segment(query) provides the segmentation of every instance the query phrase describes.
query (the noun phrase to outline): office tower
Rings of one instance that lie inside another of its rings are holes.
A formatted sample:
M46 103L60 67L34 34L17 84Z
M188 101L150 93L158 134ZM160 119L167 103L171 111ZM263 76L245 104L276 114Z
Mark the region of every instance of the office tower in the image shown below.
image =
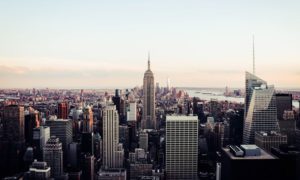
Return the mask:
M279 148L279 146L283 144L287 144L287 136L274 131L269 132L265 132L261 131L255 133L255 144L259 147L270 153L271 152L271 148Z
M244 110L242 109L238 109L240 110L236 110L228 111L226 114L227 118L228 116L229 126L229 140L230 144L236 145L240 145L242 143L243 139L243 128L244 114Z
M131 151L138 147L137 137L136 133L137 135L137 122L135 121L129 121L128 124L129 141L129 147L130 151Z
M121 105L121 100L120 93L121 95L121 90L117 89L115 91L115 96L112 97L112 100L114 104L116 107L116 109L118 113L118 114L120 118L121 107L120 109Z
M30 167L28 172L26 172L24 176L24 180L46 180L50 179L51 173L51 169L47 164L47 162L42 162L35 160Z
M153 73L150 68L150 56L148 56L148 68L144 75L143 86L143 112L142 125L142 129L157 129L156 125L155 106L155 96L154 77Z
M43 160L50 166L51 170L51 177L56 178L58 178L62 176L63 174L63 155L62 144L56 136L51 136L47 143L46 144L43 149Z
M167 179L197 179L198 153L198 120L197 116L167 116L166 119L166 171Z
M141 133L140 131L139 138L139 148L141 148L145 150L147 153L148 149L148 133L144 131L142 131Z
M103 165L104 169L117 168L122 168L118 165L123 164L123 162L121 158L121 160L117 158L117 153L118 155L123 151L124 154L124 149L119 149L119 118L118 114L116 110L116 106L112 105L108 105L104 108L103 115ZM122 161L122 162L118 162L118 161Z
M258 88L262 86L260 85L267 84L267 82L261 79L253 74L246 72L245 90L245 114L244 112L245 119L246 119L248 111L249 106L252 98L252 94L255 88Z
M283 114L283 120L279 120L280 133L284 135L287 135L288 140L288 144L295 144L295 137L296 123L294 111L289 111L285 110Z
M82 132L87 133L92 133L93 131L93 113L91 107L87 106L88 107L84 107L83 110L83 115L82 128Z
M66 154L68 149L68 145L72 142L72 135L73 137L72 128L72 124L71 120L67 119L51 119L46 121L46 126L50 127L50 134L51 136L55 136L59 139L62 144L62 147L65 154Z
M33 142L33 129L39 126L39 118L38 111L33 111L35 110L31 109L25 113L25 138L26 144L30 145L31 146Z
M283 120L283 117L284 111L292 111L292 94L277 93L276 96L277 115L277 117L279 120Z
M218 150L222 148L223 147L227 146L229 143L229 124L225 121L223 122L217 122L214 126L213 134L215 141L215 148L216 146Z
M229 145L231 146L222 149L221 164L221 180L267 180L265 179L280 180L280 175L279 160L255 145L243 145L239 146Z
M68 155L68 164L69 164L71 169L77 169L79 167L80 161L79 163L80 155L80 148L79 143L75 142L71 142L73 143L69 144Z
M216 120L214 121L218 121L218 104L219 104L217 99L211 99L210 104L210 110L211 116Z
M11 106L6 106L4 107L3 120L3 139L9 142L25 142L24 125L24 120L25 122L24 115L24 108L23 106L13 105L9 105Z
M94 153L94 134L92 133L82 133L81 136L81 152L84 153L85 153L93 155Z
M246 116L244 124L243 139L243 144L253 144L254 140L255 132L258 131L279 131L279 124L277 118L276 103L275 90L273 86L268 86L266 82L251 74L246 71L246 93L245 106Z
M68 119L68 106L67 102L62 102L58 104L58 119Z
M2 128L2 134L0 135L1 139L0 144L0 169L1 169L0 173L0 177L11 175L20 171L21 167L21 159L22 153L25 149L24 123L24 107L16 105L10 105L4 107L3 111Z
M94 145L95 143L94 148L94 155L98 160L99 158L102 159L103 153L103 144L102 139L99 133L96 133L94 137Z
M124 150L127 151L129 147L129 129L127 125L120 125L119 128L119 143L123 144Z
M42 160L42 154L43 148L48 140L50 139L50 128L46 126L40 126L38 127L33 129L33 139L34 155L36 159L41 160Z
M130 102L129 105L129 111L127 113L127 122L130 121L136 121L137 119L137 111L136 102Z
M82 175L82 179L91 180L95 179L94 178L94 165L95 157L92 155L87 154L85 155L84 155L83 159L84 163L83 161Z

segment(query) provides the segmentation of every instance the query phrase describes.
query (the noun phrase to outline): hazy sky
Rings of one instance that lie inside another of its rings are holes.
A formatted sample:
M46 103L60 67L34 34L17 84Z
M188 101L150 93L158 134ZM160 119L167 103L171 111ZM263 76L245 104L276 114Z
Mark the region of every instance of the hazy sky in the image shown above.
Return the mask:
M257 75L278 87L300 87L300 0L284 0L235 0L134 0L85 1L41 0L32 1L28 0L0 0L0 88L15 87L22 87L98 88L103 87L130 87L142 85L143 75L147 65L147 51L151 51L151 64L156 80L164 87L169 76L173 86L211 87L243 87L245 70L252 71L252 34L255 34L256 63Z

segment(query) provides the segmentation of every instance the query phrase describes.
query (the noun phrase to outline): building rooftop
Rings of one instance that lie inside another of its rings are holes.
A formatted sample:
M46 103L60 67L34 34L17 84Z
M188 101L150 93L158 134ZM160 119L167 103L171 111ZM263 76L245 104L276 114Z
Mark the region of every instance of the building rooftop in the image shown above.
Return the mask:
M258 160L263 159L261 160L266 159L277 159L277 158L271 155L265 151L255 145L242 145L245 149L249 149L253 150L252 149L257 147L260 151L260 155L258 156L251 156L237 157L233 154L231 153L229 148L222 148L226 155L228 155L231 159L238 160Z
M198 117L197 116L193 116L179 115L170 115L172 116L167 116L166 119L168 121L174 121L172 122L176 121L180 121L178 122L183 121L198 121Z

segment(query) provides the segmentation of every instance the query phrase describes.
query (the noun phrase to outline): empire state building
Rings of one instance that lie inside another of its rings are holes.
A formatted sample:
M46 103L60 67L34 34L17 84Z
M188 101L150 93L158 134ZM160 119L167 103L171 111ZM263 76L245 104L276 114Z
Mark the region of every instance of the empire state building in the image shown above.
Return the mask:
M154 77L153 73L150 68L150 55L148 55L148 68L144 74L143 87L143 114L142 125L142 129L155 129L157 128L156 124L155 107L155 94L154 81Z

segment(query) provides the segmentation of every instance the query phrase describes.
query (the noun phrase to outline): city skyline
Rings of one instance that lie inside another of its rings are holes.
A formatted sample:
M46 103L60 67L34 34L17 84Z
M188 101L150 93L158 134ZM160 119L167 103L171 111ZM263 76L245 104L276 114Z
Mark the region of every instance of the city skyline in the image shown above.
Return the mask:
M1 88L109 88L143 86L141 80L147 60L147 50L151 52L152 67L157 82L166 87L168 76L171 80L171 87L243 87L243 76L245 71L252 71L252 35L255 34L256 73L278 88L300 88L299 53L297 49L300 45L299 23L300 15L298 11L300 3L292 0L288 2L266 2L254 1L250 2L222 1L211 2L199 1L182 2L170 1L163 2L155 1L126 1L82 3L78 2L42 2L34 1L0 2L0 20L2 24L0 31L0 76Z

